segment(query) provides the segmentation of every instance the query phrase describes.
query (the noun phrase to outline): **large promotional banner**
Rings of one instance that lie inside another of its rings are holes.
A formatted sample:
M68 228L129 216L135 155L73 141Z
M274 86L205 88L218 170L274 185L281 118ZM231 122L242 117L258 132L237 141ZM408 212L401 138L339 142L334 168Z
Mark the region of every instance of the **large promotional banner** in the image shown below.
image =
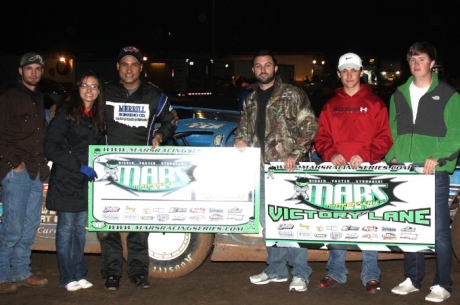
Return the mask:
M248 149L244 152L239 152L236 148L186 147L158 147L154 150L144 146L90 146L89 165L94 168L98 175L96 181L89 184L89 231L129 231L174 232L227 233L257 233L259 227L260 149Z
M417 251L432 252L435 240L434 231L435 226L434 207L434 175L423 175L422 169L411 165L364 164L355 170L348 166L336 168L330 163L300 163L295 172L285 172L283 163L272 163L265 166L266 214L266 226L267 246L365 250L417 252Z

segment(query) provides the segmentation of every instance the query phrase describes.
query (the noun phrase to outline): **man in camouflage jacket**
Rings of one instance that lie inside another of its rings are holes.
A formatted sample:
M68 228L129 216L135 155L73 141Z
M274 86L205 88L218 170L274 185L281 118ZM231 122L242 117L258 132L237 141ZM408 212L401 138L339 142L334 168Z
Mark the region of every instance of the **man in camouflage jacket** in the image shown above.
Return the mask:
M263 162L284 162L286 170L293 171L299 161L304 161L308 150L317 132L318 126L307 95L297 87L284 83L279 79L274 77L277 70L276 60L272 54L265 50L261 50L253 58L253 72L258 82L253 85L252 92L248 94L244 102L239 127L236 134L234 147L243 152L246 147L261 147L261 164L260 206L261 224L265 227L265 200ZM307 248L289 248L267 247L268 256L267 261L268 267L261 273L250 277L250 281L254 284L266 284L270 282L284 282L288 280L289 276L286 259L293 268L292 272L293 278L289 289L295 291L306 291L311 271L307 261Z

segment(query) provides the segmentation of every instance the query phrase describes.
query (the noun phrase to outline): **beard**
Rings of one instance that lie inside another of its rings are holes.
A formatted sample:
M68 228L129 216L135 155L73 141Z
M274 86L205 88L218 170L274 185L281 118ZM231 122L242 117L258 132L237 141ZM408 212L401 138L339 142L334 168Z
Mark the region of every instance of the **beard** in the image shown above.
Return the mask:
M30 80L23 77L22 76L22 81L26 84L30 86L35 87L38 85L40 79L36 80Z
M267 84L273 81L275 77L275 75L273 74L268 74L268 77L265 79L261 78L259 73L259 76L256 76L257 81L261 84Z

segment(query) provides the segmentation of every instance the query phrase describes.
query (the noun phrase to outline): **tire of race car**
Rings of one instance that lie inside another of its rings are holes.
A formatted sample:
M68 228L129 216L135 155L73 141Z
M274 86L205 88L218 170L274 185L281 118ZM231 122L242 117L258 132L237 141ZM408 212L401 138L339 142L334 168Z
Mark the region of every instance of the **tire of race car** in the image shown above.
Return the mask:
M157 278L176 278L187 274L198 268L206 259L210 253L214 242L214 234L182 233L150 233L149 238L149 255L150 259L149 270L149 276ZM126 242L126 235L122 238L124 245L124 258L127 259Z
M457 212L454 217L451 227L452 245L453 251L458 261L460 262L460 237L459 239L460 233L460 215L457 210Z
M150 258L149 275L153 277L162 278L173 278L185 275L193 271L203 264L210 253L213 245L214 238L214 234L182 233L151 233L149 237L149 254ZM171 250L171 248L165 253L161 253L164 249L162 240L171 240L173 235L176 242ZM153 237L161 237L153 243L151 243Z

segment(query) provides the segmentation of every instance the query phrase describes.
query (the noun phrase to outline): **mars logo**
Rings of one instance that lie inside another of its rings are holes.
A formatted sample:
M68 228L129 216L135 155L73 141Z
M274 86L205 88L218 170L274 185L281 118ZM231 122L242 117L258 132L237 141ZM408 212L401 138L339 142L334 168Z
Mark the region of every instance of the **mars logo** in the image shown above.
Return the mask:
M344 211L364 211L373 210L385 205L396 198L393 194L393 189L402 182L392 182L390 178L381 179L376 176L360 176L340 177L321 175L315 175L315 178L300 177L294 181L287 181L293 184L293 196L285 200L300 200L299 204L303 203L321 210ZM302 184L300 188L298 180L301 180Z
M142 159L138 158L134 159L130 159L122 158L125 160L118 160L117 167L118 179L106 179L118 186L132 191L153 192L158 192L171 191L186 186L192 181L192 176L188 172L192 170L193 166L186 162L173 160L162 160Z

